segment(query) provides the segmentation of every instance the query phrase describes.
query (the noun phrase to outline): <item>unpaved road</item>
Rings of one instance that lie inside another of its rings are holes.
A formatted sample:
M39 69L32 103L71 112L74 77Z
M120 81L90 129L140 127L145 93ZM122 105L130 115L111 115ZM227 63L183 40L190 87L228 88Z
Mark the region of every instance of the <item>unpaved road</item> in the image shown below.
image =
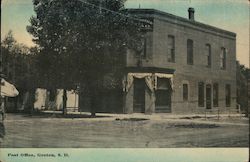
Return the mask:
M77 118L73 119L69 118L34 117L18 114L8 114L3 126L0 127L2 135L5 128L5 133L4 137L1 141L1 147L6 148L16 148L23 147L27 148L36 147L40 148L49 147L57 148L61 147L74 148L125 148L143 148L148 147L152 148L187 147L248 147L249 139L249 130L248 119L227 119L226 122L220 122L197 120L170 119L158 120L115 120L115 118Z

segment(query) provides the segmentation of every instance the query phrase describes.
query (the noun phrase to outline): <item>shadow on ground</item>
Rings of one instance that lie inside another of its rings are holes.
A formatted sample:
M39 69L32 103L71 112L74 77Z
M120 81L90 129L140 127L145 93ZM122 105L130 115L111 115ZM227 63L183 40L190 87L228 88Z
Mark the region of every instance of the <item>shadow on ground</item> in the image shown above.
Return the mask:
M19 113L19 115L23 116L21 117L30 118L107 118L112 116L97 115L93 116L90 114L65 114L65 115L61 113L55 112L57 113L49 112L34 112L32 113L28 113L30 114L24 113Z
M117 118L114 120L119 121L136 121L134 122L139 121L143 121L148 120L150 119L142 118Z
M170 124L171 127L182 128L200 128L198 129L205 128L203 129L210 128L217 128L221 126L214 124L206 124L200 123L198 124L194 123L190 123L188 124Z
M205 118L209 119L210 118L215 118L213 117L209 117L195 116L187 116L185 117L181 117L178 119L198 119Z

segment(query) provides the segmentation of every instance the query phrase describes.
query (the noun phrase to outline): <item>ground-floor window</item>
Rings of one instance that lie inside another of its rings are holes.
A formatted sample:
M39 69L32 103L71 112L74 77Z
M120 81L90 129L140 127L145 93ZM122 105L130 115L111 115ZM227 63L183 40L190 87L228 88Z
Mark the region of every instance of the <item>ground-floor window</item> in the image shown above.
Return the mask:
M228 107L230 107L231 103L231 86L228 84L227 83L225 87L225 91L226 105Z
M199 82L198 85L198 106L203 107L204 107L204 83L203 82Z
M188 101L188 84L183 84L183 101Z
M211 98L212 99L211 93L212 91L211 84L207 84L206 87L206 109L211 109L212 107L212 103L210 102L212 102Z
M214 107L218 107L219 105L218 100L219 102L219 87L218 83L214 83L213 86L213 105Z

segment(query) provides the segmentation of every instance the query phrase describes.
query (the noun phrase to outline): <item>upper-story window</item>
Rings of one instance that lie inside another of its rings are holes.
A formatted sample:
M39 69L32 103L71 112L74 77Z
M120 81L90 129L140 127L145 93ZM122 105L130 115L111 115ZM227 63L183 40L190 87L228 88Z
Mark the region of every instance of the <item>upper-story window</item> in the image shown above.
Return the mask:
M142 51L142 57L145 58L146 58L147 54L147 37L145 36L142 40L142 44L143 48Z
M192 65L193 65L193 40L189 39L187 41L187 64Z
M168 35L168 62L175 62L175 37L171 35Z
M226 48L222 47L221 49L220 58L220 68L222 69L226 69Z
M210 44L206 44L205 48L206 52L205 50L206 58L206 63L207 67L211 67L211 45Z

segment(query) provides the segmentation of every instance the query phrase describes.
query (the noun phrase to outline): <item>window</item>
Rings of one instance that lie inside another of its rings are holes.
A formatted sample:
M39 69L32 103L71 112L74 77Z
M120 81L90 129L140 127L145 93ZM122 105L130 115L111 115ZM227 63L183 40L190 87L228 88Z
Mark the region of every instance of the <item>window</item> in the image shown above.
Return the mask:
M193 65L193 40L188 39L187 42L187 64L192 65Z
M220 68L222 69L226 69L226 50L223 46L221 49L220 60Z
M213 86L213 105L214 107L218 107L220 105L218 104L219 98L219 88L218 83L214 83Z
M206 44L206 49L205 53L207 58L206 65L207 63L207 67L211 67L211 45L210 44Z
M230 107L231 103L231 88L229 84L226 84L225 91L225 96L226 94L225 98L226 96L226 106L229 107Z
M203 82L199 82L198 85L198 106L203 107L204 107L204 83Z
M145 34L142 39L141 37L140 44L138 44L136 49L137 55L137 57L144 58L146 58L147 52L147 37Z
M146 58L147 50L147 39L146 35L143 39L143 43L142 41L143 47L143 52L142 55L143 53L143 58Z
M169 80L171 79L161 78L157 78L157 89L168 90L172 89L171 88L170 86L171 84Z
M183 101L188 101L188 84L183 84Z
M206 109L212 109L212 91L211 84L207 84L206 87Z
M175 62L175 37L171 35L169 35L168 38L168 62Z

